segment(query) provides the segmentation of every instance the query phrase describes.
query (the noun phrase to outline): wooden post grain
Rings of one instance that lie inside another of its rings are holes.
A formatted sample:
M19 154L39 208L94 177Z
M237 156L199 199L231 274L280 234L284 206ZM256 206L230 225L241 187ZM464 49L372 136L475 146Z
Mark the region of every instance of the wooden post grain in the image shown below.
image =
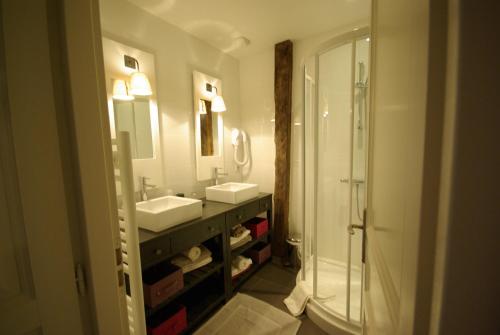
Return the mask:
M291 128L291 107L293 60L293 44L290 40L286 40L275 45L275 80L274 84L275 104L275 143L276 147L275 170L274 211L273 236L273 243L272 248L273 252L273 256L284 259L287 254L287 249L286 240L288 236L289 224L288 220L289 204L290 160Z

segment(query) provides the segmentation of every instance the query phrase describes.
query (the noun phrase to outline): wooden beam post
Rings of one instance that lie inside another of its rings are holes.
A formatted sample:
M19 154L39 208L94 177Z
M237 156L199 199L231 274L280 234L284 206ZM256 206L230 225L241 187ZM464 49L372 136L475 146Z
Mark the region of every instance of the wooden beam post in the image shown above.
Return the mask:
M291 107L293 60L293 44L290 40L286 40L275 45L275 80L274 84L275 104L275 143L276 147L275 170L274 213L272 248L274 256L282 259L287 257L287 247L286 240L288 236L289 226L288 217L289 205L290 163L291 125Z

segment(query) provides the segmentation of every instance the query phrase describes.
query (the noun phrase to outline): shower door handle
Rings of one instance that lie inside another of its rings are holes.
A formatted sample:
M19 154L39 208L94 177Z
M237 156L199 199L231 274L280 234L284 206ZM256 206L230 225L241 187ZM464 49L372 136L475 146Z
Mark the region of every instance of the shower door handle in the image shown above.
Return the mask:
M354 229L358 229L362 230L364 229L363 225L354 224L350 224L348 227L349 232L352 236L354 233Z
M362 263L365 263L366 247L366 209L364 209L363 212L363 224L361 225L355 224L351 224L348 226L348 230L351 235L354 234L354 229L358 229L362 230Z

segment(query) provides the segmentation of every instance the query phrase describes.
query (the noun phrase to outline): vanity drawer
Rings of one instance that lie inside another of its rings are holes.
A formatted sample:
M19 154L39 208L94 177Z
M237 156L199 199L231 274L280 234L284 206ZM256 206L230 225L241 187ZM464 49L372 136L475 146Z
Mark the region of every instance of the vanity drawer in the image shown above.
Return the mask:
M140 245L140 252L141 264L143 268L157 263L162 260L163 260L171 254L171 241L170 236L161 236Z
M224 222L224 215L219 215L219 216L200 222L194 224L181 230L175 232L171 234L171 244L172 252L175 253L181 252L206 240L212 237L222 233Z
M268 198L261 199L259 203L259 207L260 211L266 211L271 210L272 206L272 198L270 197L266 197Z
M235 225L246 221L256 216L260 212L259 205L259 199L253 202L235 209L231 211L226 214L226 222L228 222L230 228Z

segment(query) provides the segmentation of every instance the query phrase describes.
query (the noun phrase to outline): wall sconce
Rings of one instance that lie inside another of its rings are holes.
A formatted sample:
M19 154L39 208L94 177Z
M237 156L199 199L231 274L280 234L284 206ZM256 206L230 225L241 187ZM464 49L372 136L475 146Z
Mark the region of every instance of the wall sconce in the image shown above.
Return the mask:
M206 106L205 102L201 99L199 99L199 112L200 116L202 114L207 114L206 107Z
M138 70L132 74L130 80L130 92L132 95L143 96L148 96L152 95L152 91L150 83L146 75L140 71L138 60L134 58L124 54L124 60L125 66L134 69Z
M125 81L120 79L116 79L113 83L113 96L112 94L113 99L119 100L128 101L134 100L134 96L130 95L129 92L127 85Z
M213 93L214 88L215 90L214 97L212 98L211 111L214 112L222 112L226 111L226 107L223 99L222 96L218 95L217 88L217 87L209 83L206 83L206 90Z

